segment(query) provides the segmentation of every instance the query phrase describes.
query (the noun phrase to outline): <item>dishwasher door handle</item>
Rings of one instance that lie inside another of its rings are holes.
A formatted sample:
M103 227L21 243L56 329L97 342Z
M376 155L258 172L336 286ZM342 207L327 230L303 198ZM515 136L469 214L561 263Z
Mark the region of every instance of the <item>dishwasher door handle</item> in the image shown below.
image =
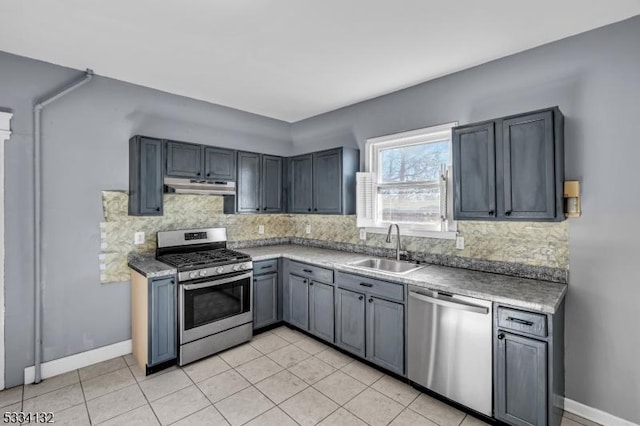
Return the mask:
M482 314L489 314L489 308L482 306L475 305L467 303L451 301L444 300L426 295L413 291L409 291L409 297L428 303L448 307L459 310Z

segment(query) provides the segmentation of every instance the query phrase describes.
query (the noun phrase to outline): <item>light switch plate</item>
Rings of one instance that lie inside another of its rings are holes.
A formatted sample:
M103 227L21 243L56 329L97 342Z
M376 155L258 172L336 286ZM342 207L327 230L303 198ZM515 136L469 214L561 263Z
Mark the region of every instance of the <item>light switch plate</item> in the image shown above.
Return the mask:
M260 234L264 234L265 230L265 229L264 225L259 225L258 232Z
M360 241L361 240L366 240L367 236L367 233L365 229L360 229L359 234Z
M306 234L310 234L311 232L311 225L308 225L307 223L306 228Z
M145 233L143 232L135 232L134 235L134 244L137 245L141 245L145 243Z
M463 250L465 246L464 239L464 237L456 237L456 249L461 250Z

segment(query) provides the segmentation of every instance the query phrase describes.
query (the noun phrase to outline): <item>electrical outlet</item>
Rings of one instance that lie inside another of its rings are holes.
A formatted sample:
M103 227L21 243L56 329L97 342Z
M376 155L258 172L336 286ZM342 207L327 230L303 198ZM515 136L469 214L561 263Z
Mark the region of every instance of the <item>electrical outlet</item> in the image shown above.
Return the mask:
M265 229L264 225L259 225L258 229L258 233L260 234L264 234L265 230Z
M311 225L308 225L307 223L306 227L306 231L305 229L306 234L310 234L311 232Z
M465 246L464 239L464 237L458 236L460 237L456 237L456 249L461 250L463 250Z
M145 233L143 232L135 232L134 235L134 244L137 245L141 245L145 243Z
M360 241L361 240L366 240L367 236L367 233L365 229L360 229L359 234Z

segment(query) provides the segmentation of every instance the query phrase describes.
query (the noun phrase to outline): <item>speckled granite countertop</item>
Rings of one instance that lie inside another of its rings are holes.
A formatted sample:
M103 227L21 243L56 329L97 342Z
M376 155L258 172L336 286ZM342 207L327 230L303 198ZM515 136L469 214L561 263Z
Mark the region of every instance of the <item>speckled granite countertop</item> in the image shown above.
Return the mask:
M507 304L525 309L547 313L555 313L566 293L567 285L546 281L535 280L470 270L433 265L404 275L397 275L351 267L348 263L373 257L367 254L353 253L295 245L276 245L259 247L243 248L238 250L250 255L254 261L266 260L281 257L342 271L406 284L419 287L425 287L447 291L457 294Z
M128 256L128 266L148 278L158 277L171 275L175 275L177 271L176 269L155 259L155 255L152 253L130 253Z

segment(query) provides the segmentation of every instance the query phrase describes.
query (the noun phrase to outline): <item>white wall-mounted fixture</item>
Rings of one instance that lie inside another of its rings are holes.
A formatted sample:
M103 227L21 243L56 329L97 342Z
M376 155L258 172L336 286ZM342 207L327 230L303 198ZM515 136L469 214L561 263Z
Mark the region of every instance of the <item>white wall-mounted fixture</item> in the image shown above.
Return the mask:
M311 225L307 224L305 228L305 230L306 234L310 234L311 232Z
M565 206L564 208L566 218L580 217L581 213L580 190L580 185L579 181L564 181L564 193Z
M260 234L264 234L265 230L265 229L264 225L259 225L258 229L258 233Z
M134 233L134 244L137 245L141 245L145 243L145 233L141 231Z
M0 389L5 389L5 360L4 337L4 318L5 314L4 293L4 202L4 142L8 140L11 134L10 121L12 117L12 113L0 111Z

